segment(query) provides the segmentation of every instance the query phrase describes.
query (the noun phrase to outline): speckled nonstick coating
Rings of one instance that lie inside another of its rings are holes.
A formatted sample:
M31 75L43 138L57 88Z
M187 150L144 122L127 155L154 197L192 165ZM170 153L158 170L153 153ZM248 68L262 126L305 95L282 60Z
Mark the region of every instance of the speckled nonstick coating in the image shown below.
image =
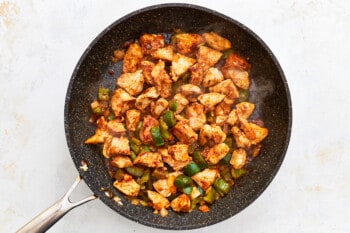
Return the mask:
M253 202L265 190L276 174L284 158L288 145L291 132L292 118L292 111L291 100L287 83L281 68L273 54L261 39L245 26L234 20L217 12L202 7L186 4L164 4L149 7L136 11L118 20L107 28L91 43L82 56L73 72L67 92L65 106L65 129L67 141L72 158L80 174L92 191L107 205L118 213L134 221L151 227L177 230L199 228L217 223L233 216ZM243 57L248 57L252 67L250 76L252 80L250 100L256 103L256 109L252 118L261 117L264 121L266 126L269 130L269 136L264 140L261 153L248 167L248 173L236 182L228 195L218 200L210 208L210 212L204 213L197 210L190 213L183 213L179 214L169 210L169 215L165 218L155 214L151 208L131 205L112 185L112 181L108 174L101 155L101 147L94 145L85 145L84 140L94 133L94 126L89 123L90 111L90 104L96 97L98 86L109 87L112 91L115 86L115 79L120 73L120 65L111 62L111 54L124 42L130 39L137 38L143 33L152 33L173 32L173 28L179 28L184 31L197 33L207 31L214 31L232 41L234 50ZM122 198L123 206L118 205L114 200L107 197L103 189L111 190L113 194ZM79 169L82 160L88 161L89 169L85 172ZM113 76L107 72L111 69L115 71Z

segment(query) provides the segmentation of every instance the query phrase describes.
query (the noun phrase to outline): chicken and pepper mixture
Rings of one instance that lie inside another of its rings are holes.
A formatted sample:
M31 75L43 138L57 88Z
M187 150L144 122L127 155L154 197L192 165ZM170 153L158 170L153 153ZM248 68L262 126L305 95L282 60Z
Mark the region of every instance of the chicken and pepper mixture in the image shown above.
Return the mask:
M93 114L91 120L96 126L96 133L86 140L85 144L102 144L102 152L110 174L114 181L113 186L135 203L153 207L155 213L166 216L169 208L176 212L190 212L197 208L203 212L209 211L211 204L228 193L236 180L246 173L246 164L253 160L259 154L262 140L268 135L268 130L261 119L250 119L255 107L254 103L248 102L250 81L249 74L251 66L247 60L234 52L230 41L214 32L198 34L175 31L170 38L162 34L144 34L139 38L125 44L124 48L114 51L113 60L122 63L122 74L116 78L116 88L112 91L103 87L99 88L97 98L90 104Z

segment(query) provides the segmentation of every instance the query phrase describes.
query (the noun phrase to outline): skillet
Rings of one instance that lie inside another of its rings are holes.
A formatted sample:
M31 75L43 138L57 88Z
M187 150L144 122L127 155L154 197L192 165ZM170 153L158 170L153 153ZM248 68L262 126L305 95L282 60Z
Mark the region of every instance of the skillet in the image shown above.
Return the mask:
M291 100L287 82L278 61L263 41L249 29L240 23L215 11L198 6L187 4L161 4L137 10L116 21L99 34L86 50L80 59L73 73L67 90L64 115L67 144L73 161L79 172L79 177L70 190L56 203L18 231L23 232L30 230L34 232L40 232L44 231L71 209L88 201L98 198L105 204L121 215L138 223L157 228L178 230L199 228L211 225L229 218L240 212L260 196L274 178L282 163L288 146L291 133L292 119L292 111ZM110 60L114 50L118 48L126 41L137 38L144 33L172 33L176 27L183 31L197 33L213 31L230 40L235 51L243 57L247 57L252 65L250 75L251 81L249 101L257 104L252 118L262 118L269 131L269 135L264 141L260 155L248 164L246 175L236 181L232 189L225 197L221 198L212 205L208 213L203 213L197 210L190 213L180 214L169 210L169 215L165 218L154 214L151 208L133 205L112 186L113 182L109 175L101 154L101 147L94 145L84 145L86 138L94 134L95 127L89 123L90 111L90 104L96 97L98 87L102 86L113 90L115 86L115 80L121 72L121 63L114 63ZM77 203L70 203L69 196L80 179L84 180L94 195L87 198ZM82 169L83 165L87 165L88 170ZM116 196L121 201L116 201Z

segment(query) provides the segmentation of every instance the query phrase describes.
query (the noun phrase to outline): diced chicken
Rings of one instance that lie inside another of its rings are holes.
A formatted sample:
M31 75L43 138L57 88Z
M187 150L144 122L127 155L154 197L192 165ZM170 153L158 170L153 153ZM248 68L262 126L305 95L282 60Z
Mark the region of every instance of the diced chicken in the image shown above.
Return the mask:
M211 145L218 144L224 142L226 138L226 134L222 131L220 126L212 125L205 124L200 130L199 137L199 143L200 145L204 145L208 144Z
M247 71L250 69L250 64L245 60L237 55L231 53L226 60L224 65L220 68L225 78L230 79L232 80L235 85L245 90L247 90L248 89L250 84L249 75Z
M198 34L182 33L176 35L176 46L177 52L178 52L185 55L188 54L195 52L195 51L199 45L204 43L204 39Z
M211 48L215 49L220 51L230 49L231 47L231 42L227 39L219 35L214 32L209 32L211 33L203 33L203 35L202 35L205 40Z
M155 190L163 196L166 197L170 196L172 193L168 184L168 179L160 179L158 180L154 182L153 181L153 186Z
M214 67L210 67L206 72L203 79L203 86L206 87L210 87L215 85L220 82L224 79L223 75L220 70Z
M143 56L142 53L142 51L140 45L136 43L132 43L127 50L123 61L123 73L131 73L136 72L141 61Z
M142 111L146 109L151 103L154 99L158 98L159 94L159 93L155 87L151 87L147 89L141 94L136 98L136 101L135 106Z
M142 53L146 55L150 54L154 51L165 46L165 42L163 36L160 34L143 34L140 38L140 42L142 50Z
M238 122L238 117L236 109L235 109L230 112L226 121L227 123L233 126L234 125Z
M177 107L175 113L179 113L182 112L185 107L189 104L189 102L186 98L186 97L179 93L177 93L173 98L174 102L175 100L177 104Z
M184 167L191 161L191 157L188 157L188 159L184 161L176 160L175 160L173 156L169 154L167 149L161 148L162 149L158 149L158 151L162 156L164 162L166 163L176 171L178 171L182 169Z
M201 195L201 193L197 187L195 185L192 190L190 195L190 199L193 200Z
M142 127L140 131L140 137L141 141L147 144L151 144L153 143L153 139L151 133L151 128L159 125L159 121L154 118L148 115L144 117L144 119Z
M198 63L195 64L189 68L189 69L191 76L189 82L191 84L199 86L201 85L203 80L204 72L202 64Z
M266 128L261 127L253 123L248 122L244 119L241 119L240 117L241 128L247 137L251 142L251 144L255 145L261 142L268 134L268 129Z
M188 57L179 53L177 53L173 55L171 70L172 81L176 82L180 76L184 74L196 61L195 59Z
M246 151L242 148L238 148L233 151L232 156L230 162L231 165L233 165L234 169L238 169L242 168L245 165L247 156Z
M202 94L202 90L198 86L191 84L185 84L181 86L180 86L177 91L187 98L188 100L192 102L196 102L197 101L197 97Z
M198 99L200 102L202 104L208 108L209 110L214 109L215 105L216 105L222 101L225 97L225 95L217 93L206 93L199 96Z
M121 136L126 134L126 130L123 123L122 123L117 120L112 120L107 123L107 125L108 133L113 136Z
M204 65L204 70L206 70L211 67L215 65L219 60L221 58L222 54L221 52L211 48L204 46L200 46L197 52L197 62Z
M173 127L172 131L174 135L178 138L180 142L188 144L191 144L198 139L198 136L189 125L189 122L185 120L181 121L180 121Z
M168 108L169 104L167 100L163 98L160 98L156 101L151 103L151 112L154 117L157 118Z
M238 127L234 126L235 127L232 127L231 131L233 135L237 146L241 148L249 148L251 146L251 142L247 137L244 132L241 131Z
M103 143L106 137L109 135L107 131L107 122L103 116L98 119L97 118L96 124L97 128L96 126L95 134L87 139L85 142L85 144L96 144Z
M151 56L156 59L159 59L168 61L172 61L173 59L173 49L171 45L167 46L163 48L160 48L156 50L151 52Z
M188 149L188 145L186 144L176 144L174 145L168 146L168 152L172 157L174 160L181 161L187 161L189 160Z
M154 85L154 83L152 75L152 71L154 68L155 64L153 62L146 60L142 60L141 64L140 65L141 70L142 68L144 78L146 83L150 85Z
M136 197L139 193L140 189L140 185L130 176L131 175L125 174L123 180L121 181L116 180L113 184L113 186L126 195Z
M225 143L219 143L221 144L217 144L212 147L208 149L204 149L202 154L205 159L209 164L213 164L213 165L217 164L220 160L226 156L230 149Z
M170 205L172 209L176 212L189 212L191 204L190 198L186 194L182 194L180 195L171 201Z
M137 70L136 72L132 73L125 73L120 76L117 80L117 85L121 87L126 90L129 94L133 96L137 95L142 92L143 89L144 79L142 72L142 70Z
M227 104L233 104L235 100L235 99L239 97L239 93L235 85L234 84L231 79L225 79L225 80L209 88L209 91L226 95L226 96L224 100Z
M166 98L170 96L172 91L172 81L170 77L167 73L165 69L165 65L164 61L160 60L159 60L157 64L154 67L151 74L152 75L154 84L157 90L163 98Z
M109 155L113 156L114 155L118 155L122 154L123 155L130 155L130 150L129 141L127 137L121 136L123 137L113 137L109 146Z
M196 131L198 130L205 124L206 120L206 116L204 112L204 106L198 103L192 103L191 105L186 108L185 113L187 117L189 120L189 124L192 129Z
M225 103L227 102L222 101L222 102L216 105L215 110L215 115L218 116L228 116L228 114L229 114L231 110L231 106L233 105L229 104Z
M207 190L215 181L216 179L219 175L219 173L217 169L208 168L196 174L191 177L203 190Z
M247 119L251 115L255 108L255 105L253 103L247 102L242 102L240 103L235 105L236 109L237 116L240 118Z
M121 88L117 88L113 93L111 100L111 107L115 115L115 116L119 117L134 105L136 99Z
M129 167L133 166L133 164L129 156L122 155L118 155L116 156L115 156L111 159L110 164L115 167L122 168Z
M154 191L147 190L147 194L149 199L150 199L152 203L152 207L156 210L160 210L168 208L170 205L170 204L167 198L158 193Z
M148 167L163 167L164 165L163 163L161 154L157 152L143 152L138 155L134 161L134 164L139 164Z
M135 131L139 122L140 122L141 112L139 110L133 109L129 109L131 110L126 111L126 126L129 131Z

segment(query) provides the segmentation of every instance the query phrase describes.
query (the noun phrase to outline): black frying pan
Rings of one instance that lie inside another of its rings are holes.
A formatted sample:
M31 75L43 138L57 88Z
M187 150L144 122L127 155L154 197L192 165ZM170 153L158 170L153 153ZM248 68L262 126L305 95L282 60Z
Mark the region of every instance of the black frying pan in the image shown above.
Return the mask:
M265 190L276 174L284 158L288 145L291 132L292 118L292 106L288 86L282 70L273 54L261 39L245 26L234 20L217 12L197 6L186 4L163 4L149 7L136 11L118 20L104 30L88 47L77 64L70 81L66 97L65 110L65 128L67 141L72 158L80 174L95 195L103 202L118 213L136 222L153 227L167 229L190 229L202 227L214 224L233 216L249 205ZM131 39L137 38L144 33L171 33L175 27L187 32L200 33L206 31L214 31L233 42L233 49L241 56L248 57L252 67L250 75L252 82L249 100L257 105L253 118L258 117L263 119L270 135L264 140L261 154L252 162L248 166L248 173L236 182L229 194L214 203L210 208L210 212L205 213L195 210L190 213L181 214L170 211L166 218L154 214L151 208L133 205L114 188L101 155L101 147L94 145L84 145L86 138L94 133L95 128L89 123L90 111L90 104L96 97L98 86L108 87L112 91L115 86L115 79L121 72L120 64L113 63L110 58L114 50L120 47L122 43ZM119 205L110 195L120 197L123 205ZM83 160L88 164L88 171L80 169ZM110 70L115 71L112 76Z

